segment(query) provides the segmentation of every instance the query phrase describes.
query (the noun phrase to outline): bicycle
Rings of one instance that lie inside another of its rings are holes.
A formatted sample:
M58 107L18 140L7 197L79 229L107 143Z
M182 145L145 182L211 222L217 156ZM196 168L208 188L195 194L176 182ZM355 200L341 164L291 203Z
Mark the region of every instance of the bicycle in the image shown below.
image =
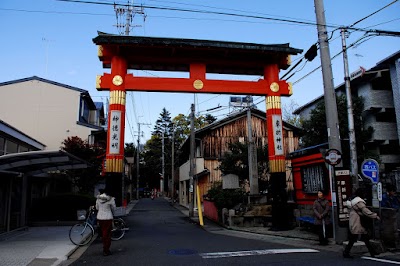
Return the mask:
M72 243L79 246L84 246L91 242L95 234L95 228L97 229L96 221L96 217L97 213L95 208L93 206L89 208L87 213L87 217L83 216L79 218L86 218L86 220L82 222L76 224L71 227L69 231L69 237ZM119 240L125 235L125 231L127 231L126 224L122 218L118 217L113 219L111 238L113 240Z

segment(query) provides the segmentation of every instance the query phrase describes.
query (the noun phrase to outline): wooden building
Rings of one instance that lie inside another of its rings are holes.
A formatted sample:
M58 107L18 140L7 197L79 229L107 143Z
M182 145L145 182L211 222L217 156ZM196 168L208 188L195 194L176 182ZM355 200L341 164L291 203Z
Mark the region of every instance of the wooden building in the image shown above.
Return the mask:
M239 142L244 143L248 143L247 114L247 109L233 114L221 120L219 120L195 132L196 154L196 166L195 177L200 188L200 196L205 195L215 182L222 181L222 175L221 171L217 169L220 163L219 161L229 150L229 143L234 143ZM179 201L181 205L188 205L190 200L189 193L189 172L190 136L182 146L182 159L185 163L180 166L179 173ZM257 109L251 109L251 120L253 140L257 148L262 147L268 144L268 135L266 119L266 113ZM285 122L283 124L284 134L285 155L299 148L299 134L300 130L296 127ZM291 180L290 161L287 161L287 188L293 190L293 184Z

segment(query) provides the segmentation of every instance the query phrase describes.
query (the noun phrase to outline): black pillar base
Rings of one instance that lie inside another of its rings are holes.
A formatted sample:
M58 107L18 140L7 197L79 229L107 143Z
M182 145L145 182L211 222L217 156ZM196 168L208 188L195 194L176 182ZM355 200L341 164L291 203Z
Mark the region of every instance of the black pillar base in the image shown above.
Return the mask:
M271 180L270 178L271 186L271 190L273 199L272 204L272 226L270 230L275 231L279 231L290 230L293 224L291 210L287 202L288 199L286 189L286 172L279 172L277 173L271 173Z
M115 197L116 206L122 206L122 173L107 173L105 178L106 182L106 188L108 191L109 195Z

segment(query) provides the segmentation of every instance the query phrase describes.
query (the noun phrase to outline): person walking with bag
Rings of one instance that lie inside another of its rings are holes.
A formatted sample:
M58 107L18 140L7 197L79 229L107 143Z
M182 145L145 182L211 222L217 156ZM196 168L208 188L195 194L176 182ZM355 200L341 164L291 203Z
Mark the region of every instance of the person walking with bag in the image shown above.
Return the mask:
M362 219L376 219L380 220L379 216L375 213L368 209L364 200L365 195L363 189L358 188L355 193L355 198L350 201L346 201L347 208L350 208L349 227L350 232L348 245L346 247L343 252L343 258L354 258L350 255L350 251L355 242L358 240L359 236L361 236L361 239L365 244L371 256L371 257L375 257L376 253L374 251L372 246L370 242L370 237L367 230L366 225L363 225Z
M327 225L331 224L330 217L330 212L331 208L330 207L329 202L324 196L323 190L319 190L318 193L318 198L314 201L313 208L315 219L314 224L316 225L318 233L320 246L321 245L327 245L329 242L327 236Z
M102 235L103 249L103 255L106 256L111 255L110 249L111 243L111 235L113 219L113 213L115 210L116 206L115 202L115 198L108 195L106 190L99 190L101 194L97 196L96 204L96 208L98 211L97 215L97 219L99 223Z

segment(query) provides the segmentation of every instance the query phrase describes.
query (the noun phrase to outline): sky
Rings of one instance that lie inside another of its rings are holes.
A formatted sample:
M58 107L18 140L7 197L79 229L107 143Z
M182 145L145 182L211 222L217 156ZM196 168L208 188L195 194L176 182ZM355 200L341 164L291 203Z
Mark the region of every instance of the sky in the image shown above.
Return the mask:
M107 103L110 93L97 91L95 87L96 76L111 72L103 67L97 56L97 48L92 39L97 36L97 31L115 34L125 34L116 26L118 22L114 8L109 0L88 0L102 4L78 3L50 0L0 0L0 7L0 58L2 65L0 73L0 82L10 81L35 76L87 90L94 101ZM135 0L133 4L138 5L240 14L241 16L228 16L220 14L185 12L148 8L144 8L144 14L135 14L129 35L153 37L182 38L267 44L278 44L289 43L291 47L304 50L302 54L291 57L294 63L303 56L310 46L318 42L314 0L282 0L278 1L256 0L245 1L233 0L170 0ZM187 94L144 92L127 92L125 142L137 142L138 134L138 124L141 123L141 144L149 139L155 124L163 108L170 112L172 118L179 114L189 115L191 103L195 103L196 114L201 115L209 113L221 120L234 110L229 104L230 95L206 94ZM332 58L342 50L339 26L349 26L393 2L393 0L324 0L327 28L330 39L330 53ZM322 95L324 93L321 69L311 72L321 64L319 55L311 62L303 62L296 68L296 72L288 81L293 83L293 96L281 98L283 106L288 110L301 106ZM357 46L348 49L348 59L350 73L362 67L369 69L381 60L400 50L400 37L380 36L365 37ZM355 25L358 29L376 29L390 31L400 31L400 1L393 4ZM344 75L343 58L341 54L332 60L332 68L335 87L342 84ZM364 31L352 31L346 40L347 46L364 37ZM131 71L134 75L145 76L175 76L175 73L165 73L137 71ZM266 111L264 98L255 96L254 101L259 109ZM260 76L225 76L222 78L257 80ZM310 24L288 22L283 20L306 22ZM219 108L211 112L206 111L219 106ZM115 2L126 4L128 0ZM284 75L286 70L281 70L280 76Z

